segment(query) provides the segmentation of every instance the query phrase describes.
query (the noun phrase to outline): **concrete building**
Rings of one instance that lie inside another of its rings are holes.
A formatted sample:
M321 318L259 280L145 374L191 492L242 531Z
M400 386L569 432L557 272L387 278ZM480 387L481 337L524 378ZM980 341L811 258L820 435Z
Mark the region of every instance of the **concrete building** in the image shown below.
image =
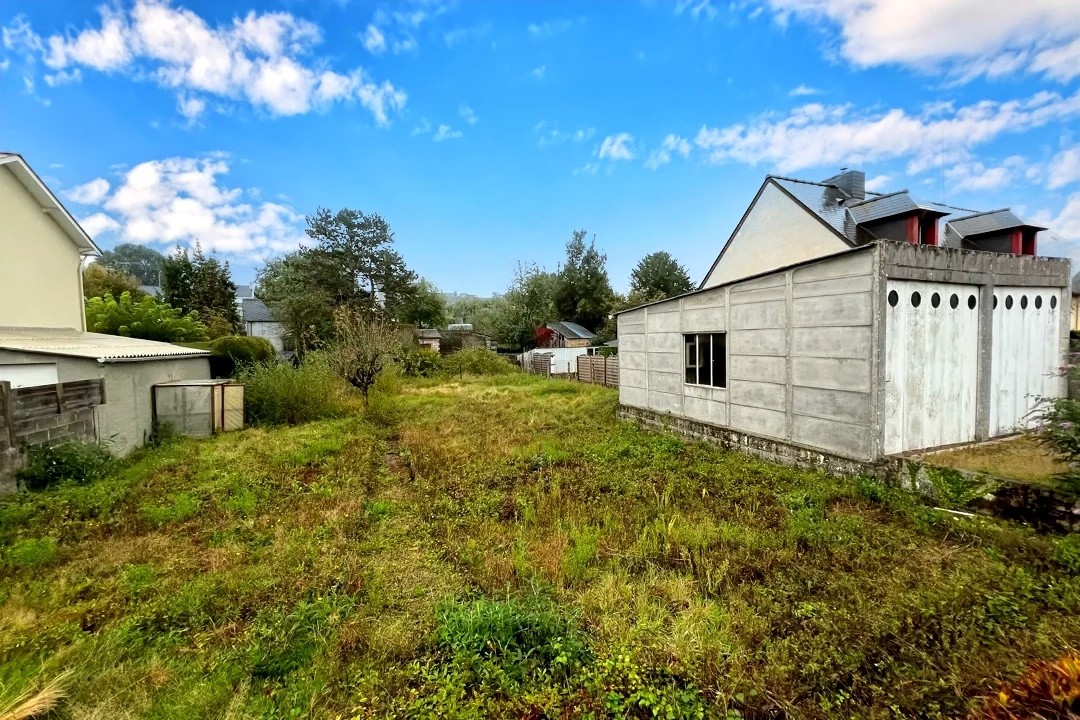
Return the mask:
M0 380L16 388L103 379L104 403L94 408L94 437L111 443L116 452L124 453L143 443L152 430L152 385L175 380L209 378L208 353L164 343L86 332L81 269L83 259L101 254L90 238L19 154L0 153Z
M261 300L252 297L241 300L241 316L247 336L264 338L270 342L276 353L283 353L287 332L284 324L275 319L270 308Z
M973 236L978 243L1019 235L1021 255L939 245L940 223L950 208L883 195L900 214L834 212L847 203L859 205L835 178L820 184L768 178L697 292L623 312L618 317L621 414L648 424L673 424L690 435L721 440L776 460L856 471L893 454L976 441L1007 434L1027 424L1037 397L1062 397L1066 384L1058 372L1068 342L1069 260L1034 256L1036 230L1016 226ZM794 261L774 268L779 249L797 248ZM766 232L770 218L783 222L774 233ZM900 229L899 241L880 238ZM764 218L754 207L766 199ZM955 246L973 235L956 234ZM848 177L857 193L861 179ZM799 182L798 197L786 190Z
M419 328L415 330L415 337L420 348L439 352L442 338L442 334L438 329L430 328Z

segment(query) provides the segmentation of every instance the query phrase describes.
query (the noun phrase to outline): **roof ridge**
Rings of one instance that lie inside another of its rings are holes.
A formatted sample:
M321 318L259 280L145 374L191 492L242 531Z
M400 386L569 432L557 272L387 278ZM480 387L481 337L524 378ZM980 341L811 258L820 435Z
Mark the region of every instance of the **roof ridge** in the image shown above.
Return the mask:
M831 183L827 183L816 181L812 181L780 175L767 174L766 179L782 180L812 185L816 185L822 187L831 187L839 189L837 185Z
M1006 207L993 210L975 212L969 215L950 219L950 223L996 213L1006 211L1011 212L1011 207Z
M865 198L852 203L847 203L846 207L858 207L866 204L898 195L905 194L911 195L908 189L903 189L885 194L880 194L872 198ZM910 198L915 201L914 197Z

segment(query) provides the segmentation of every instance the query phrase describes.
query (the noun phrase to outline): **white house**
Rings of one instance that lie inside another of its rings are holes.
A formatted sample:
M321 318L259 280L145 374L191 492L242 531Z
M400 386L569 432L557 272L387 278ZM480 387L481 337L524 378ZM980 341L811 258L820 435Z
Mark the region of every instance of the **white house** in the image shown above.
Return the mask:
M0 152L0 379L16 387L99 379L104 381L105 402L95 409L95 437L110 442L116 452L124 453L145 442L153 426L151 388L155 384L174 380L210 378L207 352L163 343L86 332L81 268L84 260L100 254L92 240L20 155Z
M1069 260L1035 256L1038 227L1025 223L1007 210L981 214L917 200L904 191L885 195L866 193L861 172L847 172L819 183L768 176L696 292L622 312L618 317L621 415L651 424L674 424L690 435L721 440L776 460L856 471L893 454L976 441L1010 433L1029 423L1037 398L1063 396L1066 384L1058 372L1069 339Z
M246 334L253 337L260 337L269 341L277 354L284 351L284 342L287 332L284 324L275 319L271 310L262 300L252 297L241 299L241 314Z

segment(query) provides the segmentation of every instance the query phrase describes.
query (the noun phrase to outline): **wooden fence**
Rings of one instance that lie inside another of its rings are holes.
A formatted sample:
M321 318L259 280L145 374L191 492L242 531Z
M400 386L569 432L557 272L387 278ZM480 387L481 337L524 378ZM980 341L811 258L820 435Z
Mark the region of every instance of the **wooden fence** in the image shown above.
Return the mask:
M618 356L582 355L577 357L577 377L579 381L607 386L617 387L619 380L619 365Z
M104 381L97 379L15 389L7 382L0 382L0 494L14 489L13 472L23 465L26 448L55 444L70 440L93 440L97 437L93 408L105 402Z

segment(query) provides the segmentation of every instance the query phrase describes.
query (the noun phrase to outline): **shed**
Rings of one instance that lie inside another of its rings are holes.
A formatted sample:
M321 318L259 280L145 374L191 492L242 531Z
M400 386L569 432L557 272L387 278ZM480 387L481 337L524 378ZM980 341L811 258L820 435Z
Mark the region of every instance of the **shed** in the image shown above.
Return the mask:
M595 339L595 334L578 323L567 321L550 322L545 326L554 333L549 347L558 348L572 348L587 347L592 344Z
M621 415L650 425L676 427L694 437L717 439L773 460L857 472L892 455L972 442L1012 433L1028 425L1036 398L1064 396L1065 381L1058 371L1068 344L1070 267L1068 259L1000 254L889 241L876 242L632 309L618 314Z
M156 384L153 388L153 413L155 422L167 425L180 434L192 437L208 437L217 432L240 429L244 426L244 385L221 379L206 380L179 380Z
M209 378L208 352L160 342L56 328L0 327L0 381L8 375L23 377L32 372L38 377L47 372L51 382L64 383L99 379L103 381L105 402L94 409L98 439L108 443L119 454L124 454L146 442L153 430L152 386L176 380L200 380Z
M418 343L421 348L432 350L439 352L442 338L442 334L438 329L430 328L419 328L415 330L415 336Z

